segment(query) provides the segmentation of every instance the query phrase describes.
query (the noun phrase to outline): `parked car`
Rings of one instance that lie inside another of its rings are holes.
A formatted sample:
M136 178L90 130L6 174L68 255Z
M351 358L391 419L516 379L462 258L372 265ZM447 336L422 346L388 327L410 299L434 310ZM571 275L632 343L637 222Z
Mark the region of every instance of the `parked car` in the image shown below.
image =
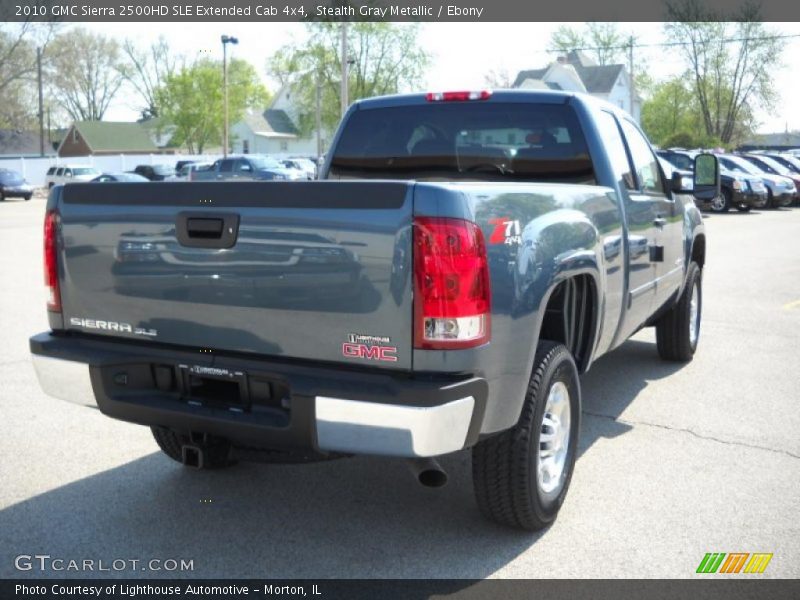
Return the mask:
M721 181L720 194L709 201L696 200L696 204L702 209L718 213L722 213L734 208L741 212L747 212L754 208L760 208L765 206L767 202L767 190L761 178L727 170L721 168L720 173ZM693 150L657 150L659 157L673 165L680 164L689 166L690 170L679 170L682 174L691 176L694 158L700 153Z
M763 154L773 159L789 169L794 174L800 174L800 157L794 156L790 154L780 153L770 153L768 152Z
M175 165L175 166L174 170L177 175L182 170L184 166L198 162L194 160L178 160Z
M771 174L788 178L793 182L795 191L791 200L796 201L798 198L798 190L800 190L800 175L790 168L779 161L765 154L742 154L741 156L752 163L759 168Z
M196 171L191 174L191 181L209 181L214 180L229 181L276 180L274 181L288 180L292 181L306 179L303 173L297 170L287 168L274 158L255 155L247 155L245 156L230 156L226 158L217 160L209 169Z
M298 170L304 173L307 179L312 180L316 178L317 169L314 161L304 157L292 157L279 160L286 167Z
M666 181L647 138L627 113L588 94L516 91L390 96L356 101L343 118L318 182L155 184L63 187L52 191L45 215L45 266L50 330L29 340L41 388L55 397L98 408L106 416L151 427L158 446L170 459L196 468L222 468L239 459L298 462L360 454L404 457L420 483L438 487L447 477L434 457L471 448L476 505L488 519L533 531L553 523L566 497L580 444L581 373L644 326L654 326L658 354L667 361L690 361L700 337L706 233L692 198L719 194L719 164L712 154L697 155L691 192L679 176ZM289 307L259 295L255 281L272 273L275 286L304 297L304 304ZM326 284L351 284L349 298L320 291Z
M768 173L760 169L751 162L738 155L726 154L719 154L721 168L738 174L751 175L761 178L767 189L768 198L765 207L774 208L781 206L786 206L790 204L796 192L794 184L791 179L781 176Z
M96 168L90 166L76 165L51 166L47 172L45 180L46 185L49 189L58 184L65 184L73 182L88 182L101 174Z
M150 180L138 174L129 172L106 172L108 173L103 173L99 176L91 180L91 182L105 183L116 182L146 182Z
M136 166L133 172L146 178L151 181L163 181L168 177L174 174L174 169L168 165L162 164L156 165L140 165Z
M6 198L17 197L21 197L26 201L30 200L33 194L33 187L17 171L0 168L0 201L4 201Z
M191 181L191 174L195 171L202 170L206 170L211 167L212 163L204 162L185 162L177 173L174 174L167 177L166 181Z

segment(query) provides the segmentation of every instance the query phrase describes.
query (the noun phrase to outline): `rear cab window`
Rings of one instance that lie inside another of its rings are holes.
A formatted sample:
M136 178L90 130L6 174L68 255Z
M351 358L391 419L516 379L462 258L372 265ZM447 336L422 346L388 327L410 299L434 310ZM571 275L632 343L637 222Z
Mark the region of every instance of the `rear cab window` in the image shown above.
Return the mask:
M479 180L532 181L597 184L594 169L583 133L572 106L524 102L456 102L359 109L350 116L331 160L329 178L357 178L437 180Z

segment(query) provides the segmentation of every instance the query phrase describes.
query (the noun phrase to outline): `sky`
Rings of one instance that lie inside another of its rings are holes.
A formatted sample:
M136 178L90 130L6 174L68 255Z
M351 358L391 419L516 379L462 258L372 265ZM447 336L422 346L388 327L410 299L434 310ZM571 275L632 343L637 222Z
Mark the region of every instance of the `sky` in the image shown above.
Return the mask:
M457 89L479 89L485 87L484 77L492 70L508 71L513 78L519 70L543 67L554 60L554 55L545 51L551 34L562 23L426 23L421 25L419 40L433 58L426 79L420 82L418 91ZM263 77L268 89L276 91L276 82L270 80L265 71L266 59L285 43L305 40L305 27L300 23L101 23L80 25L96 32L122 39L131 38L143 46L163 35L177 52L191 58L201 53L221 58L220 34L232 35L239 39L239 46L230 46L231 55L248 60ZM760 133L800 129L800 112L797 108L800 93L800 41L800 37L786 40L782 66L777 69L773 78L779 92L779 99L774 110L757 112ZM662 80L681 73L687 68L676 48L644 48L635 50L635 64L645 65L655 80ZM620 23L621 31L634 34L643 42L650 43L668 41L663 35L663 23ZM106 120L135 120L137 104L121 94L106 115ZM800 23L769 23L770 27L784 34L800 34Z

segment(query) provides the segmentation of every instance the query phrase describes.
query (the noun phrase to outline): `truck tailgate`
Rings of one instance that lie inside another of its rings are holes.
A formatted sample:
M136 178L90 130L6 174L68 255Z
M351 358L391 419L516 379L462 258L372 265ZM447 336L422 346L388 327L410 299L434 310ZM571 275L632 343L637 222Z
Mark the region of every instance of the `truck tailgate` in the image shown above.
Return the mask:
M412 368L412 290L410 269L413 184L404 182L360 182L310 182L73 184L60 189L61 242L59 252L61 294L65 327L69 330L198 348L198 352L220 350L378 366L404 370Z

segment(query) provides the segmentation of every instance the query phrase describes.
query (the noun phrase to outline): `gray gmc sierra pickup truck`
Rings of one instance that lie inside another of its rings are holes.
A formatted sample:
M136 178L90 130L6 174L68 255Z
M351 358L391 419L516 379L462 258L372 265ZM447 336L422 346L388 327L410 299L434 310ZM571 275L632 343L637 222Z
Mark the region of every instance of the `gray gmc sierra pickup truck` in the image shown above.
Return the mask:
M581 409L580 374L642 327L656 326L658 352L666 360L690 361L698 343L706 244L702 220L691 195L713 197L719 191L719 166L711 154L696 157L693 191L682 190L680 177L667 180L649 143L631 118L611 105L584 95L557 92L485 91L395 96L358 101L349 109L333 141L319 182L76 184L53 188L47 204L44 229L44 258L50 331L31 337L30 345L40 384L49 395L98 408L110 417L151 427L158 445L171 459L200 468L224 467L238 460L306 461L360 454L405 457L422 483L440 486L447 478L432 457L471 448L476 502L485 516L518 528L539 529L554 520L566 495L576 457Z

